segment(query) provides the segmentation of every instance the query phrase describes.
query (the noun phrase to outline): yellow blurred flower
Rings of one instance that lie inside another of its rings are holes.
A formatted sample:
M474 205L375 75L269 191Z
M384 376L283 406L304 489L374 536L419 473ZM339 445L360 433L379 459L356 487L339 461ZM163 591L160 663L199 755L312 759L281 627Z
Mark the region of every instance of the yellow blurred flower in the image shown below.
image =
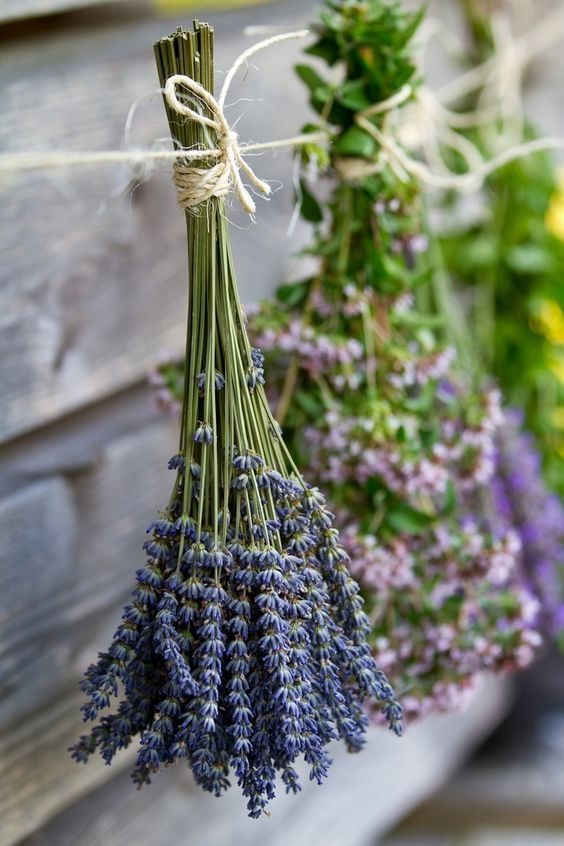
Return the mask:
M550 370L557 379L564 385L564 357L555 355L550 358L549 362L549 366Z
M551 343L559 345L564 345L564 313L559 305L555 302L550 300L545 300L541 305L537 315L538 325L541 332Z
M251 6L255 6L264 3L271 2L271 0L153 0L154 5L158 12L165 15L193 9L199 10L203 12L212 9L224 9L236 7Z
M545 218L545 224L548 230L559 239L564 241L564 170L560 169L558 176L559 189L553 194L550 205Z
M555 409L552 413L552 419L553 423L556 428L564 430L564 407L560 406Z

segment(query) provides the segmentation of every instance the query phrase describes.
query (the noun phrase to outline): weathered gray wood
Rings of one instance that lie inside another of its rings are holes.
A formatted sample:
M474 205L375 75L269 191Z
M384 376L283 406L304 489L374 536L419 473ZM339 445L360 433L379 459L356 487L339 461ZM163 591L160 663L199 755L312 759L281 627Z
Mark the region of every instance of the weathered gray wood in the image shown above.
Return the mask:
M473 831L471 830L465 838L462 846L561 846L564 841L564 831L552 831L535 827L518 827L513 828L485 827L479 826Z
M564 830L553 831L540 824L534 827L527 827L517 824L513 826L484 826L475 820L475 824L463 825L455 831L446 831L434 829L423 832L419 831L408 834L401 834L382 841L381 846L453 846L454 842L458 846L561 846L564 841ZM436 821L439 826L441 821Z
M80 767L70 759L67 750L82 730L79 711L82 698L76 692L53 704L49 709L19 723L0 737L0 845L7 846L17 843L68 803L70 797L81 797L109 779L108 768L100 761L93 761L92 765ZM130 754L127 750L117 768L128 764Z
M110 398L57 421L52 424L0 447L0 497L6 497L18 489L39 479L88 471L96 464L101 450L109 443L157 422L164 424L163 414L159 412L148 384L141 384ZM176 430L175 424L171 422L171 426Z
M45 633L46 618L51 622L47 628L52 630L61 610L60 598L66 595L65 587L73 578L73 549L76 527L76 513L69 487L61 478L35 484L0 502L0 530L2 539L0 557L0 721L4 724L20 715L21 710L28 711L52 695L50 679L59 676L69 658L64 649L53 649L45 643L39 649L34 641L36 636ZM33 671L38 652L44 659L39 673ZM25 683L20 685L20 674L24 675Z
M25 432L139 381L161 350L181 347L186 278L184 227L166 167L134 191L115 192L128 181L127 167L109 166L8 174L0 182L0 229L4 255L0 272L0 393L4 400L0 421L0 442ZM0 66L2 76L0 150L119 149L123 141L123 128L130 105L157 89L151 42L168 31L172 24L152 22L133 27L128 23L73 32L32 45L17 41L2 51ZM244 231L234 230L236 260L244 295L264 295L287 273L290 255L299 245L299 239L283 240L293 207L291 154L279 153L254 160L260 175L286 184L270 203L261 203L255 227L235 207L228 213ZM301 47L287 42L257 59L262 72L252 70L234 87L231 102L242 96L257 100L229 108L232 119L245 112L237 128L244 139L277 138L294 132L305 116L304 94L289 70ZM225 68L249 41L241 34L244 25L256 19L257 11L217 14L219 68ZM132 138L135 146L145 146L168 134L159 93L139 105ZM295 0L260 10L263 21L299 23L307 18L309 10ZM277 85L282 73L286 84Z
M77 683L85 667L108 642L119 619L120 608L132 585L134 570L144 557L141 550L145 529L161 503L166 502L172 480L165 464L175 449L176 429L163 422L121 437L97 453L93 466L67 481L50 479L25 487L0 502L2 545L0 551L1 596L0 621L0 725L0 842L14 842L71 800L110 776L107 767L79 768L71 763L65 749L82 731Z
M120 438L98 453L96 465L69 484L57 479L35 484L0 502L1 547L0 552L0 690L0 723L4 728L45 706L75 684L86 665L104 645L119 620L119 606L133 585L135 569L143 562L144 529L168 499L173 479L165 464L175 449L176 432L163 423Z
M119 776L84 801L80 801L23 844L27 846L75 846L152 846L156 843L171 842L201 846L290 846L369 846L408 811L445 781L473 747L496 723L507 703L504 685L489 682L462 719L460 715L432 718L411 729L401 741L382 729L372 729L367 748L359 755L350 756L341 748L336 748L331 775L322 788L303 779L303 792L296 797L279 796L271 805L271 817L256 821L246 818L244 800L234 789L219 800L201 791L193 782L186 769L178 767L160 774L149 789L138 792L132 788L128 775ZM5 837L0 846L8 846L19 841ZM23 816L21 833L32 828ZM44 805L53 789L45 784Z
M105 5L116 4L130 4L140 8L154 6L168 13L180 9L180 4L163 0L117 0L0 0L0 23L50 15L56 13L71 11ZM255 6L259 3L273 2L271 0L183 0L180 10L184 13L193 8L196 12L205 10L209 15L210 9L250 5Z
M74 10L79 8L90 7L107 3L116 2L116 0L0 0L0 23L53 14L59 12Z

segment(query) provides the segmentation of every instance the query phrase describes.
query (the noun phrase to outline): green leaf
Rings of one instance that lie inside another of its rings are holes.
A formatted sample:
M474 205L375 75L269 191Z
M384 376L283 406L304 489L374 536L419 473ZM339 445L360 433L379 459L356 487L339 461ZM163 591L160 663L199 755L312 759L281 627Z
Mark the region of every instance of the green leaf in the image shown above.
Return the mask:
M461 268L467 272L482 270L489 267L497 265L499 249L499 244L497 238L486 235L481 235L471 239L466 242L464 250L458 256Z
M392 325L400 327L403 326L413 328L411 329L426 328L436 330L444 328L447 323L445 316L441 315L428 315L417 312L407 312L402 314L392 313L390 318Z
M338 93L338 101L348 108L356 112L369 107L373 102L366 92L366 85L364 80L360 79L344 83Z
M302 81L309 89L312 94L319 88L327 87L326 83L312 67L308 65L300 64L295 66L295 72Z
M409 42L413 37L423 21L427 12L426 6L422 6L422 7L410 15L407 15L405 19L407 23L407 25L403 31L404 43Z
M321 58L326 61L329 66L332 66L339 59L338 50L334 40L330 37L322 37L317 42L306 49L305 52L310 55Z
M442 515L446 516L454 513L456 506L457 502L455 486L451 478L447 482L445 499L442 510Z
M334 149L337 154L345 156L354 156L368 159L372 159L376 154L378 147L376 140L366 132L359 127L353 126L345 131L336 141L334 145Z
M293 396L294 403L307 414L315 419L319 417L323 412L323 406L322 404L315 394L301 390L297 390Z
M308 281L286 284L279 287L276 292L276 296L278 300L292 307L296 307L303 303L309 290L310 284L309 279Z
M317 73L314 69L306 65L297 65L296 72L308 88L310 92L310 101L313 108L320 114L324 114L331 121L339 123L345 113L343 113L343 109L334 103L334 92L331 86L326 83ZM329 114L326 114L329 106Z
M554 264L552 255L546 250L534 244L525 244L510 249L506 254L506 261L509 267L515 272L526 274L534 274L547 272L551 270Z
M303 218L307 221L313 223L320 223L323 219L323 213L320 205L314 196L310 191L304 179L300 179L300 188L301 198L300 211Z
M336 232L332 237L324 240L320 240L313 248L304 250L303 255L313 255L323 257L330 257L338 254L342 239L341 232Z
M404 502L400 502L393 506L387 513L385 519L386 524L395 531L408 534L418 534L428 529L433 523L435 518L432 516L412 508Z
M381 497L383 493L382 484L380 480L376 477L372 477L367 480L366 484L366 488L369 494L374 498Z
M410 285L410 272L407 268L404 263L393 257L388 256L384 256L382 263L383 266L387 275L392 279L399 282L407 287Z

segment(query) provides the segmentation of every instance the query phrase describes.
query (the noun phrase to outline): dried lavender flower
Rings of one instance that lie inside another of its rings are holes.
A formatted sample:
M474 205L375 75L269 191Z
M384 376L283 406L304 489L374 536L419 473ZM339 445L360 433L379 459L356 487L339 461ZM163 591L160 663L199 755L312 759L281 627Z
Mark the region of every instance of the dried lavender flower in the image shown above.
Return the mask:
M274 794L277 775L290 792L300 790L294 762L303 757L317 783L325 779L330 763L326 745L339 738L352 750L361 749L367 724L363 701L379 709L397 735L401 730L401 709L384 674L376 667L367 638L370 628L359 589L348 571L348 557L321 492L304 481L292 460L265 399L263 355L249 343L233 269L223 202L211 197L203 214L187 214L190 269L187 345L179 453L169 462L176 475L169 503L149 529L146 565L137 572L137 586L110 647L86 673L84 719L100 721L73 747L73 757L84 762L96 749L109 764L118 750L141 738L133 780L142 786L163 766L186 758L199 785L218 796L229 787L230 770L247 798L250 817L258 817ZM162 80L176 71L170 56L180 54L207 87L211 87L211 29L200 24L193 33L180 33L157 44ZM187 126L184 146L194 146L198 128ZM115 713L98 715L118 695L122 698Z

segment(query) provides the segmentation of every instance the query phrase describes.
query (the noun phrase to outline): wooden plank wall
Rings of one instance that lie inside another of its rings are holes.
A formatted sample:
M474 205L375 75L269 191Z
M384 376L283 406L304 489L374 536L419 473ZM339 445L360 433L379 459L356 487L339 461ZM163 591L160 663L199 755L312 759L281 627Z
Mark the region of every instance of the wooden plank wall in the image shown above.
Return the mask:
M182 215L178 212L166 166L152 179L120 192L132 177L125 167L98 167L19 173L3 176L0 191L4 251L0 279L3 293L2 336L10 355L0 355L0 391L6 402L0 420L0 443L133 384L141 379L159 350L179 347L182 319L181 299L185 288L185 256ZM5 150L120 149L125 122L130 106L140 100L131 135L134 146L147 146L167 132L157 87L151 52L152 42L173 26L149 20L134 23L127 15L82 31L65 30L60 36L19 38L1 52L0 71L4 84L0 102L4 118L0 128L0 148ZM239 128L245 138L277 137L300 124L305 113L304 98L289 69L300 48L293 45L281 45L261 62L261 73L251 74L248 84L234 89L233 100L242 95L258 101L230 111L247 113ZM291 175L288 153L256 161L270 179L283 181L288 188L262 207L256 227L233 208L232 219L247 230L236 238L241 279L257 288L253 257L259 252L263 286L283 277L286 259L281 249L292 206ZM224 15L217 15L221 67L225 68L247 42L240 28L257 14L231 13L241 22L232 30ZM281 71L288 79L272 99L272 82ZM293 21L307 18L307 8L293 9ZM292 252L293 240L284 245Z
M115 166L8 174L0 178L0 238L3 248L0 272L0 545L0 846L12 846L38 830L34 844L135 844L161 842L157 832L143 839L139 826L125 820L148 801L142 821L173 804L170 833L182 832L188 814L200 827L203 814L217 815L216 805L192 791L184 776L140 801L118 776L106 793L90 793L120 770L71 764L65 748L81 731L76 683L87 662L107 643L130 585L147 524L168 493L167 459L175 450L176 429L155 414L144 384L147 370L163 350L181 347L186 281L184 230L165 166L150 177ZM0 31L0 151L116 149L123 145L125 119L132 102L138 105L128 143L141 148L168 134L150 49L153 41L175 27L131 4L62 16L45 29L42 23ZM445 777L469 745L495 721L500 705L496 688L467 721L453 720L422 731L399 757L396 772L404 791L390 783L388 740L376 743L359 771L362 784L381 755L382 767L373 774L386 798L376 806L364 797L367 827L338 845L360 846L379 822L390 820ZM294 269L293 255L305 241L303 227L285 236L293 212L291 155L283 152L254 160L258 174L282 186L269 203L260 202L255 226L232 207L234 250L244 297L249 300L265 295ZM304 95L290 70L300 46L289 42L258 58L232 92L230 115L243 115L237 129L243 139L262 140L292 134L308 115ZM300 27L310 19L313 2L286 0L264 8L214 14L221 70L249 43L242 33L244 25L264 22L284 28ZM325 806L309 792L300 806L302 824L312 825L307 809L330 820L336 794L327 790ZM80 797L87 796L52 832L41 827ZM93 819L110 796L114 800L100 834ZM354 775L343 762L342 778L333 782L338 793ZM238 799L229 799L222 813L235 815ZM432 748L440 736L443 753L433 762ZM80 818L91 819L90 834L80 833ZM291 808L279 819L293 826ZM177 842L208 846L203 838ZM421 756L428 758L426 767L415 766ZM233 828L247 839L248 830Z
M0 22L5 22L26 19L59 13L81 8L91 7L99 4L116 2L116 0L1 0L0 5Z
M105 4L112 4L124 6L128 3L134 5L137 12L143 9L152 9L164 15L182 14L187 15L190 9L208 14L219 9L231 9L262 4L276 0L208 0L204 3L199 0L0 0L0 23L19 21L65 13L79 9L86 9Z
M168 496L171 480L165 464L176 449L176 427L155 415L145 383L147 371L163 350L182 348L186 282L186 253L183 215L177 208L168 168L163 166L147 181L119 166L8 174L0 181L0 232L3 250L0 272L0 498L0 844L15 843L72 800L116 772L104 767L79 767L71 763L65 749L81 730L77 682L84 667L109 640L141 556L145 527ZM15 31L1 49L0 146L1 151L120 149L129 106L139 100L130 143L143 147L168 134L152 53L152 42L173 29L177 22L134 13L130 3L126 11L92 14L65 17L45 38L40 24ZM293 208L291 156L288 152L256 160L261 175L285 186L270 203L261 203L255 226L233 208L235 251L244 295L266 293L291 270L293 252L303 240L303 233L284 239ZM301 48L289 43L260 59L261 73L250 70L233 89L232 101L248 96L256 101L231 108L233 117L246 111L238 128L245 139L277 138L306 119L305 99L289 71ZM214 16L218 35L219 69L225 69L248 42L241 30L256 19L257 10ZM308 10L296 1L268 10L271 23L304 20ZM288 78L283 86L274 86L281 73Z

